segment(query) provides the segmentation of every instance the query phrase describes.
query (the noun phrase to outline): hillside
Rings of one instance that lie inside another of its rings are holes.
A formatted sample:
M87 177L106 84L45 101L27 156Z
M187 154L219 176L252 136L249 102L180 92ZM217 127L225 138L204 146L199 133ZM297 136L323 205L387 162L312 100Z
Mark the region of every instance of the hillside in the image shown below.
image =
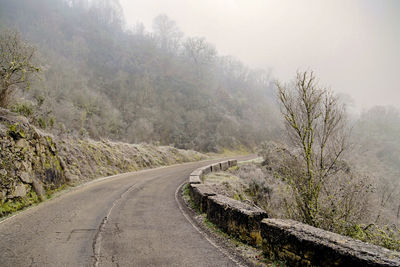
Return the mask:
M15 29L22 33L22 37L37 47L42 73L28 94L21 95L19 103L13 109L22 110L31 109L40 114L40 126L54 133L67 132L78 136L98 139L105 138L132 143L145 142L159 142L160 144L201 151L220 151L224 148L252 147L269 137L276 136L279 131L276 108L273 99L272 79L267 71L249 69L233 57L218 55L216 48L202 37L185 37L173 20L164 15L155 18L152 33L139 24L133 28L127 30L119 2L114 0L87 2L89 1L43 0L34 1L26 0L11 1L1 0L0 23L4 27Z
M29 124L27 119L4 109L0 109L0 159L0 217L50 197L53 193L70 185L76 185L94 178L155 167L203 159L205 155L192 151L180 150L172 147L162 146L158 147L146 144L139 144L135 145L108 141L96 141L89 139L60 138L44 132Z
M165 15L154 17L152 30L146 29L139 22L134 28L126 25L119 0L88 1L84 0L0 0L0 33L14 31L21 34L21 41L37 48L32 61L40 70L37 77L31 80L30 87L14 88L14 100L2 105L13 112L2 110L5 119L2 126L3 148L1 158L2 169L3 202L12 199L18 202L21 194L32 198L27 202L35 202L43 190L55 190L64 184L122 172L198 159L200 154L177 149L191 149L204 152L220 152L228 150L251 151L265 141L278 141L292 147L292 141L282 128L285 115L280 114L275 95L279 86L268 71L251 69L233 57L220 55L215 47L202 37L185 36L174 21ZM399 136L400 114L396 108L374 107L357 115L351 114L348 148L342 156L349 164L349 170L354 171L356 177L366 182L361 185L374 193L369 202L363 201L369 210L375 210L373 221L378 224L390 224L400 218L399 192L400 158ZM331 185L336 195L344 195L335 178ZM2 70L15 63L4 56ZM334 103L341 104L350 100L335 97ZM339 147L343 142L332 143L332 151ZM347 125L345 106L343 107L343 121ZM7 80L4 70L1 79ZM326 208L337 212L337 208ZM42 180L34 181L31 176ZM295 80L287 83L292 86Z

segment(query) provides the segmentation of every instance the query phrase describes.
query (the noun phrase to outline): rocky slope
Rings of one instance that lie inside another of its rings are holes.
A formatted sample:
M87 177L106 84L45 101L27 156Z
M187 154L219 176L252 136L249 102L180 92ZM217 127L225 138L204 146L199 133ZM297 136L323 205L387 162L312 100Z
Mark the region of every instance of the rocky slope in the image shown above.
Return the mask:
M0 109L0 217L6 215L47 198L54 192L63 188L67 185L74 185L98 177L148 168L203 159L205 155L192 151L181 150L165 146L161 147L145 144L128 144L108 141L80 140L69 137L62 139L46 133L29 124L26 118L4 109Z

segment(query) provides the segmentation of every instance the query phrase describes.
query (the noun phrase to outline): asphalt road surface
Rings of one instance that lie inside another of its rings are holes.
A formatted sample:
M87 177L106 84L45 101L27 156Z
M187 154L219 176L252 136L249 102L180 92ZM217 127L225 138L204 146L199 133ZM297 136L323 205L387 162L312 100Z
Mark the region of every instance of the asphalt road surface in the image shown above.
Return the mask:
M175 197L176 189L185 181L193 170L215 161L190 163L120 175L96 181L74 189L60 196L0 222L0 266L236 266L235 262L215 247L189 223L181 211ZM238 157L239 161L250 157Z

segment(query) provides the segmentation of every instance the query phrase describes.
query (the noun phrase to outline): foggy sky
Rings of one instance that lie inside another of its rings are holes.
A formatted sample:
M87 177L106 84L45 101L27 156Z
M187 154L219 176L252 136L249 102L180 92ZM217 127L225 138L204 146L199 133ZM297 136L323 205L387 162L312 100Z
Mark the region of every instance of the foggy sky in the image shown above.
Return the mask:
M186 36L202 36L215 45L220 55L233 55L250 67L255 68L271 69L274 77L282 81L289 81L295 76L296 70L313 69L323 85L328 86L337 92L347 94L354 98L357 110L377 105L393 105L400 108L400 1L376 0L362 0L358 1L342 0L286 0L167 0L121 0L128 25L133 25L139 22L144 23L147 31L151 31L152 19L159 14L164 13L174 20Z

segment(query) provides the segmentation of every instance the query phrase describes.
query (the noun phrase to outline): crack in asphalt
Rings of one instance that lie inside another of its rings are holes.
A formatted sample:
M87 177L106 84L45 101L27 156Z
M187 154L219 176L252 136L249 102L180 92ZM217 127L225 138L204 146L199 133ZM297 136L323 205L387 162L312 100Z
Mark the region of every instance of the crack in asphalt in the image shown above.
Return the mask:
M97 229L96 233L93 240L92 246L94 258L94 261L93 266L97 267L99 264L100 257L101 243L101 236L102 230L103 232L108 221L109 216L110 216L113 209L123 197L135 188L137 184L135 184L131 186L120 195L117 199L113 201L111 208L108 211L107 215L105 216Z
M143 183L136 183L125 190L118 198L114 200L107 214L100 223L93 240L92 245L94 261L93 266L98 267L99 265L100 257L101 245L101 241L102 239L101 234L104 230L110 216L113 209L124 197L127 194L136 188L143 189L143 186L137 187L139 185L143 185ZM160 175L146 181L148 183L163 177L163 175ZM116 261L115 257L113 257L113 260Z

